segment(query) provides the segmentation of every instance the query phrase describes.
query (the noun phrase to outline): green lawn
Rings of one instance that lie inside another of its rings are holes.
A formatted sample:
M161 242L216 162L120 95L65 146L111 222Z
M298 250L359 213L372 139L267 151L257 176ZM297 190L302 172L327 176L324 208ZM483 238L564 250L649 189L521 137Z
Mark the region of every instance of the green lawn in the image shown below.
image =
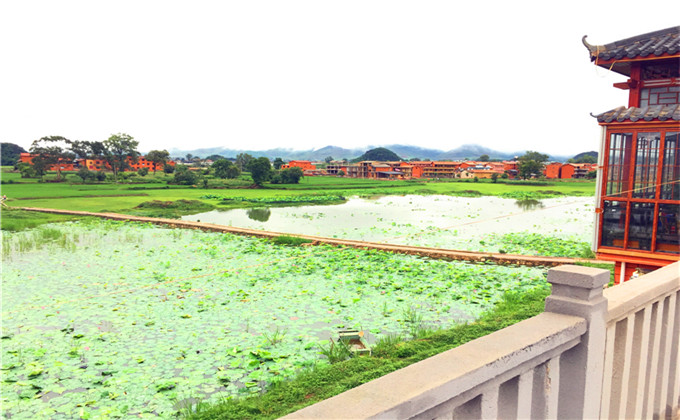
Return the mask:
M84 184L74 173L65 173L65 182L48 182L55 178L55 174L48 174L45 178L46 182L40 182L36 179L22 179L18 173L11 172L11 168L2 167L2 193L8 196L7 205L14 207L36 207L101 212L135 213L134 208L145 202L154 201L198 200L208 205L215 205L215 201L204 197L211 195L223 197L238 197L250 199L262 199L285 196L332 195L348 197L353 196L370 196L400 194L429 195L433 194L478 196L491 195L513 198L538 198L563 195L570 196L594 195L595 181L574 181L568 180L525 182L502 182L494 183L489 180L456 180L434 181L425 180L389 181L332 177L305 177L297 185L267 184L259 188L253 188L247 174L236 180L220 180L208 176L208 189L201 183L197 186L167 185L172 176L160 172L142 177L133 177L134 183L117 183L108 182ZM256 204L241 201L221 204L220 208L248 207Z

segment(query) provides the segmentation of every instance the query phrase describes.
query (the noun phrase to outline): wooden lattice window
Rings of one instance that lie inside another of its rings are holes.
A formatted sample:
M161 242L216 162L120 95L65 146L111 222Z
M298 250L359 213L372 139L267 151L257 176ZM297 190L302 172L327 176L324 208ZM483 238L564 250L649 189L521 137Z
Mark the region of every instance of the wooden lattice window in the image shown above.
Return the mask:
M633 137L632 133L613 133L610 137L609 160L607 177L606 196L626 196L628 191L629 169L628 161L631 150Z
M680 200L680 133L676 132L667 132L665 136L665 143L663 161L661 187L660 199L665 200Z
M660 133L640 132L637 137L634 179L634 187L632 194L632 198L642 198L651 199L655 198L655 194L657 179L657 172L659 155L660 137Z

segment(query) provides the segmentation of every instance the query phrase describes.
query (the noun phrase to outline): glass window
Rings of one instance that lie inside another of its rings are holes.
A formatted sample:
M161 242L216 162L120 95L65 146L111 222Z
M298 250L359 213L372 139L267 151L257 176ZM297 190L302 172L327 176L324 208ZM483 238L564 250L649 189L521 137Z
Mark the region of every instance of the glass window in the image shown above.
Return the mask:
M604 200L601 246L606 246L623 248L624 244L626 213L626 202Z
M644 250L651 251L651 246L653 230L655 203L631 203L630 212L630 218L629 222L627 248L632 249Z
M632 133L614 133L610 135L610 144L609 157L607 171L607 177L606 196L627 196L628 189L629 169L628 159L630 154L630 150L632 146Z
M665 141L663 161L661 188L660 198L666 200L680 200L680 146L679 137L680 133L676 132L667 132L665 136Z
M634 182L634 188L631 197L651 199L655 198L660 139L660 133L639 133L637 139Z
M680 205L672 204L664 204L659 204L658 222L656 244L656 251L663 252L673 253L677 254L680 253Z

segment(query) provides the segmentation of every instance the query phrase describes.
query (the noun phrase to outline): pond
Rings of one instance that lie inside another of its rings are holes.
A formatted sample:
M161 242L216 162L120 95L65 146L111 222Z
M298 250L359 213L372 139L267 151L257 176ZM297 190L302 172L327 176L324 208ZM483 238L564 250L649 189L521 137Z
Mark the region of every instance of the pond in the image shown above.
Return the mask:
M441 261L389 253L322 246L296 247L275 245L266 240L225 234L162 228L156 226L98 220L50 225L37 230L3 234L2 333L2 411L5 418L65 418L171 416L186 402L199 398L211 400L262 391L273 379L290 377L301 369L324 361L321 353L341 329L354 328L363 331L369 343L395 332L409 337L416 329L443 326L472 319L494 304L505 291L545 287L545 270L540 268L492 266Z
M588 247L592 237L594 218L594 197L568 197L537 200L518 200L488 196L480 197L467 197L406 195L402 196L384 196L371 199L354 197L342 204L288 207L265 207L250 209L218 210L182 217L187 220L279 232L337 238L444 248L496 252L509 251L508 242L514 242L518 236L538 235L550 240L558 239L580 243L579 247ZM528 254L546 254L563 255L558 251L529 249L525 247L511 250Z

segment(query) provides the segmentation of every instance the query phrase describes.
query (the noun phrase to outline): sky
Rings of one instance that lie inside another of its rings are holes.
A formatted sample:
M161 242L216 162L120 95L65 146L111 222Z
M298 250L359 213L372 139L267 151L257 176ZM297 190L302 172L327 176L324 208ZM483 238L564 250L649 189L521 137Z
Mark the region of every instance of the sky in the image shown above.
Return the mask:
M627 92L611 86L626 79L592 64L580 37L599 45L680 24L680 2L665 2L653 7L637 1L417 1L301 1L275 0L225 1L119 0L115 1L23 0L0 3L0 141L18 144L28 149L34 139L57 134L73 140L104 140L116 133L127 133L139 141L140 152L156 149L183 150L218 147L242 150L262 150L278 147L299 150L315 149L330 145L351 148L403 144L450 151L464 144L477 144L504 152L533 150L562 156L597 149L601 130L591 116L627 104Z

